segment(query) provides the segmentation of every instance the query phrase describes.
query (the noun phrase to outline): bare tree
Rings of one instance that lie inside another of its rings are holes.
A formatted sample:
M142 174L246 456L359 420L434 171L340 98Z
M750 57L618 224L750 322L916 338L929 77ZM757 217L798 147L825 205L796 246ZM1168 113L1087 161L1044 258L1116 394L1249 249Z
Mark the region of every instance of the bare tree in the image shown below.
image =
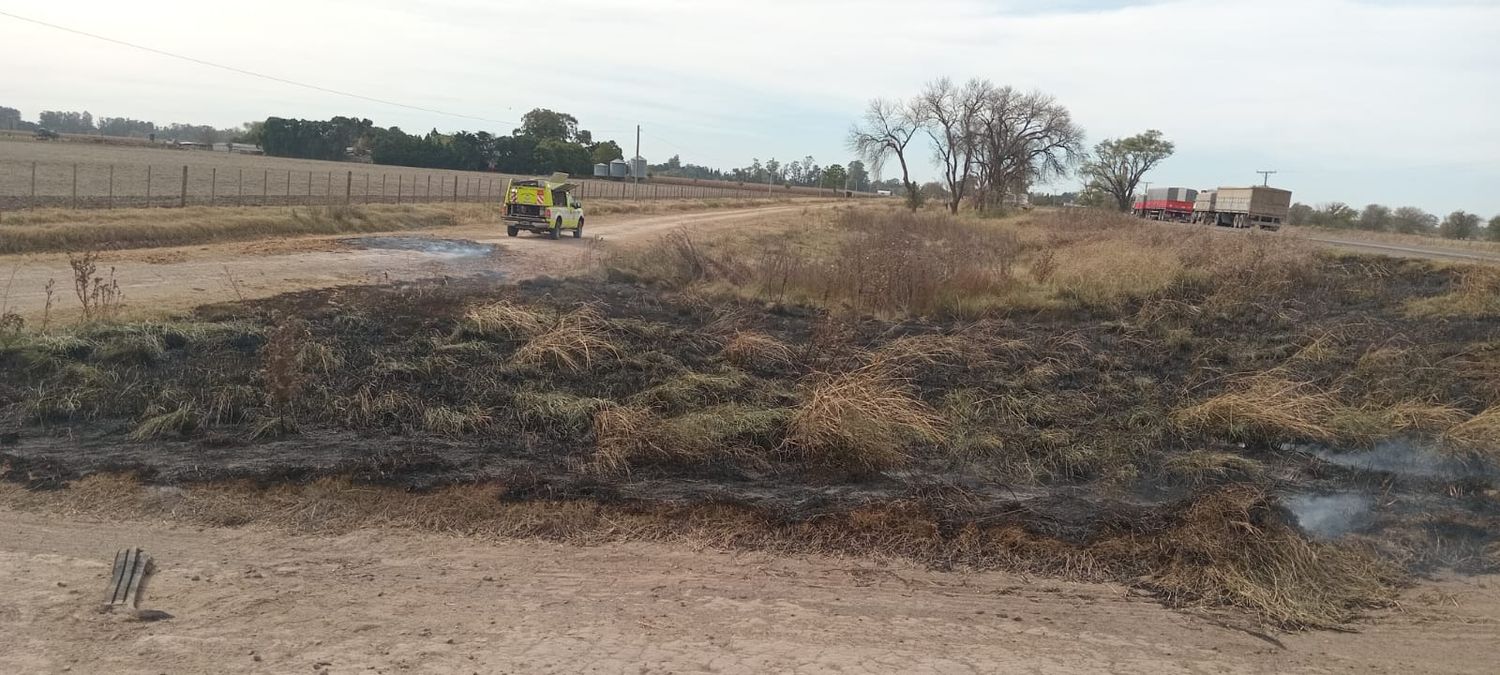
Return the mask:
M1081 171L1085 179L1102 191L1113 197L1120 212L1129 210L1137 187L1144 174L1173 153L1174 145L1164 139L1159 130L1150 130L1137 135L1119 139L1106 139L1095 146L1094 156L1084 163Z
M906 152L911 141L920 128L913 105L885 99L872 99L865 112L863 123L852 128L849 135L848 145L878 173L888 159L894 156L901 166L903 187L906 191L909 208L914 210L920 205L921 195L910 180Z
M942 168L946 190L945 201L950 212L956 213L970 184L975 165L975 156L978 150L976 120L994 86L988 80L972 79L961 88L955 85L949 78L943 77L928 84L917 100L918 119L933 143L934 158Z
M1021 93L1009 87L990 89L976 117L977 147L975 163L980 175L975 200L981 209L1001 205L1008 190L1025 190L1033 183L1066 175L1083 154L1083 131L1072 119L1067 109L1050 96L1039 92Z

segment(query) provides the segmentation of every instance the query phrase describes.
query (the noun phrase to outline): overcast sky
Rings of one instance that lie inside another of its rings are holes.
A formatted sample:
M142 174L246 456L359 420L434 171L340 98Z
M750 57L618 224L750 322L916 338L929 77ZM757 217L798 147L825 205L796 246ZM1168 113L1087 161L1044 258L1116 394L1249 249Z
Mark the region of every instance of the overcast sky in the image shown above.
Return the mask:
M773 156L784 161L811 154L821 164L847 162L846 131L870 96L910 96L933 76L976 77L1056 95L1088 132L1089 143L1156 127L1177 144L1177 153L1148 177L1156 186L1210 187L1258 182L1257 169L1277 169L1271 183L1293 190L1298 201L1409 204L1442 213L1457 209L1500 215L1500 1L1300 0L1129 2L1122 0L925 0L921 2L877 0L613 0L505 2L490 0L263 0L253 3L5 0L0 10L235 67L488 121L414 111L229 73L0 16L0 104L21 109L27 120L43 109L86 110L98 115L229 126L271 115L322 118L342 113L413 131L475 129L509 132L526 110L541 106L572 113L599 137L616 138L630 154L635 123L645 125L641 153L655 163L677 153L686 161L726 168ZM915 165L922 179L937 176L924 149Z

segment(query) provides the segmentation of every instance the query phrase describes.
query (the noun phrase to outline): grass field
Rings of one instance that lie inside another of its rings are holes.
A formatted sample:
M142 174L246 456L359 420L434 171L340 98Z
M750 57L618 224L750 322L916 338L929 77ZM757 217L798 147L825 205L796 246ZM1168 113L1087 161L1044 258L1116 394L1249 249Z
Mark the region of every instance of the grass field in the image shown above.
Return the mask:
M153 483L223 486L247 478L262 486L322 479L371 485L362 500L412 490L413 520L456 532L493 528L520 535L582 542L617 535L626 521L650 539L688 531L721 547L901 557L940 567L996 568L1132 584L1174 605L1239 607L1283 627L1337 626L1388 602L1412 572L1491 570L1500 566L1500 348L1492 269L1314 252L1274 233L1224 237L1094 212L1054 212L991 220L863 207L804 213L796 221L712 237L684 229L651 246L611 252L585 277L502 284L486 277L333 289L210 306L170 321L93 323L39 334L11 325L1 336L0 463L9 478L36 486L60 486L92 474L126 471ZM243 522L244 496L195 504L198 522ZM301 487L264 488L295 503ZM367 507L318 502L319 514Z
M310 205L497 200L508 176L492 173L421 169L366 164L307 160L146 146L99 144L76 141L40 141L0 137L0 210L37 207L177 206L183 204L183 167L187 167L186 205L230 205L293 204ZM728 184L689 184L666 180L637 187L623 182L580 180L580 195L586 199L696 199L755 198L765 196L764 186L741 186ZM791 192L779 189L774 197L787 197ZM36 170L33 196L33 163Z

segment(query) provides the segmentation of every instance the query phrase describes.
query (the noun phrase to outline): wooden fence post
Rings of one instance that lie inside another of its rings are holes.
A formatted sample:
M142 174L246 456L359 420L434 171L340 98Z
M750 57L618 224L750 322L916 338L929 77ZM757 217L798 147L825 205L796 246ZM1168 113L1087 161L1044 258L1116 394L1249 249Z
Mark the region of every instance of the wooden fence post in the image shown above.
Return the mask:
M459 199L458 194L458 176L454 176L455 179L453 187L453 202L457 203Z
M211 170L211 179L210 200L209 205L214 207L216 200L216 180L217 168L213 167Z
M36 196L36 188L37 182L36 178L37 170L37 162L33 161L31 165L31 183L30 196L31 206L35 208Z
M403 188L404 176L398 173L398 191L396 197L396 202L398 205L401 204Z
M147 207L151 206L152 171L152 166L148 164L146 174L146 179L145 202Z
M112 163L109 168L109 180L107 204L107 208L112 209L113 205L114 179L114 167Z
M263 175L263 192L261 205L264 206L268 204L268 194L269 174L269 170L265 168Z
M243 206L243 198L244 194L243 187L243 168L238 168L237 185L237 193L236 206Z
M427 184L425 196L427 201L431 202L431 174L428 174L426 184Z
M313 174L309 169L307 178L306 197L306 201L308 204L312 204L312 194Z
M327 174L325 188L325 204L332 204L331 185L332 173L330 170ZM308 203L312 203L310 199Z
M179 207L186 207L187 194L188 174L189 169L187 165L184 165L182 172L181 187L180 194Z
M346 178L346 197L345 204L352 204L352 171L348 171Z
M72 186L72 208L76 210L78 206L77 197L77 186L78 182L77 178L78 174L78 164L74 163L73 167Z

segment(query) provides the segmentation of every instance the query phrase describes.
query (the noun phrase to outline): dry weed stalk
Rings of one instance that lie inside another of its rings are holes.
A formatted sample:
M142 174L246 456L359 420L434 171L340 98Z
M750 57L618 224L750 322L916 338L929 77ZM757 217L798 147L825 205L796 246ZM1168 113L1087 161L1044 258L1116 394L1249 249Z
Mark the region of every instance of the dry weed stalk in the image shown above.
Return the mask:
M1342 407L1331 394L1319 390L1309 382L1297 382L1286 379L1283 373L1269 372L1242 379L1233 390L1172 413L1173 420L1182 428L1241 440L1266 442L1291 439L1323 441L1334 441L1338 435L1330 423Z
M462 328L479 336L513 339L525 339L541 333L547 328L548 320L544 313L506 301L500 301L469 310L463 318Z
M758 332L748 331L738 331L725 343L723 354L726 360L739 367L759 372L782 372L792 368L795 362L795 354L792 348L776 339Z

